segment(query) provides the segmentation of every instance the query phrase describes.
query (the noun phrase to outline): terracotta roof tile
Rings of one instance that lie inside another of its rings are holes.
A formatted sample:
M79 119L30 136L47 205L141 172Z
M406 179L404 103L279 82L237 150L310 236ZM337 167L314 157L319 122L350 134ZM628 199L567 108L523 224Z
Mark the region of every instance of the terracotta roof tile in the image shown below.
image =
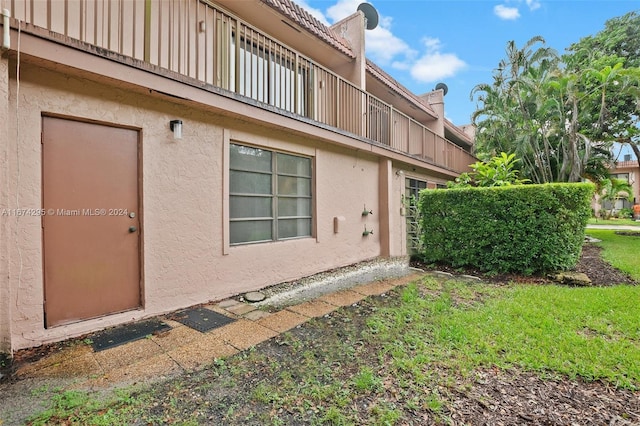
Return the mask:
M290 0L260 0L265 4L273 8L289 18L302 27L326 42L344 54L352 58L356 58L352 50L347 41L337 35L332 29L321 22L305 10Z

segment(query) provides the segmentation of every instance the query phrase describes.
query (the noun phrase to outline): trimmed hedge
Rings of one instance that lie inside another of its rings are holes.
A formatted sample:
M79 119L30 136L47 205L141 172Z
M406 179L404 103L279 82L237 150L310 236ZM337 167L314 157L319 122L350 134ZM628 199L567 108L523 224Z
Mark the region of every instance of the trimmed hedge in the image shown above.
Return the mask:
M591 214L590 204L595 188L591 183L555 183L539 185L524 185L483 188L463 188L443 190L423 190L420 195L419 206L421 220L422 260L428 263L443 263L455 267L473 267L490 274L515 273L529 275L569 269L575 265L579 258L584 240L586 223Z

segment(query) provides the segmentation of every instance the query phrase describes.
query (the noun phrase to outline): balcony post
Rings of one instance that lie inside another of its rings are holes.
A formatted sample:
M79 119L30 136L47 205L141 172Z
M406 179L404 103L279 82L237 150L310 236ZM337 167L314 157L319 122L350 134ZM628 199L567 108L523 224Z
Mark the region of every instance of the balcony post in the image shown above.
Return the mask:
M316 115L317 107L316 103L319 98L319 84L316 78L316 74L313 62L305 61L306 65L308 67L307 71L306 80L308 82L307 89L307 93L309 97L307 100L307 104L308 110L306 116L311 119L316 119Z
M393 147L394 124L394 110L393 105L389 104L389 123L388 130L389 128L388 141L388 146Z
M241 93L240 88L241 66L241 61L240 63L241 55L241 48L240 43L242 39L239 34L240 32L240 22L236 18L235 23L235 32L232 32L232 37L235 41L235 86L233 89L234 92L239 94Z
M151 22L152 0L145 0L144 19L144 54L143 52L144 61L151 64Z
M371 133L370 124L370 113L371 109L370 104L370 100L369 93L365 91L365 102L366 104L363 116L364 126L365 126L364 133L364 137L367 138L372 139L370 133Z
M335 122L335 126L342 129L344 128L340 126L341 122L340 118L341 108L340 109L341 101L341 89L340 91L341 83L341 78L337 76L336 81L336 106L335 111L336 109Z
M414 120L409 117L407 129L407 143L406 152L407 154L411 154L411 129L412 123Z
M299 115L301 115L301 108L300 103L301 99L299 99L300 93L299 86L300 82L299 69L299 56L297 52L295 52L294 75L294 112Z

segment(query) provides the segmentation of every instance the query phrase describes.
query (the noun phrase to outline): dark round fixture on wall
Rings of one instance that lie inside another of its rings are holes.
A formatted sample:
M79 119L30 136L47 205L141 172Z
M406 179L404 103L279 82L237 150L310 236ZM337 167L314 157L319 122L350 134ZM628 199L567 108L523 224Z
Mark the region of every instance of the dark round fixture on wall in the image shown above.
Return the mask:
M443 91L443 95L446 95L448 92L448 86L444 83L441 82L436 85L434 90L441 90Z
M358 6L357 10L362 11L365 17L366 21L365 20L367 30L372 30L376 28L379 22L379 18L377 10L369 3L362 3Z

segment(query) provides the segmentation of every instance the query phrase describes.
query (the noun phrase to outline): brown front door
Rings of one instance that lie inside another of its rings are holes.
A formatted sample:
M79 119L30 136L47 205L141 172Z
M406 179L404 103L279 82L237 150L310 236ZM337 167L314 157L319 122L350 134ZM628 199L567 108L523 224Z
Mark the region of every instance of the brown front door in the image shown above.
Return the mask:
M141 305L140 253L139 247L138 131L51 117L43 117L43 218L45 325L49 327L137 308Z

